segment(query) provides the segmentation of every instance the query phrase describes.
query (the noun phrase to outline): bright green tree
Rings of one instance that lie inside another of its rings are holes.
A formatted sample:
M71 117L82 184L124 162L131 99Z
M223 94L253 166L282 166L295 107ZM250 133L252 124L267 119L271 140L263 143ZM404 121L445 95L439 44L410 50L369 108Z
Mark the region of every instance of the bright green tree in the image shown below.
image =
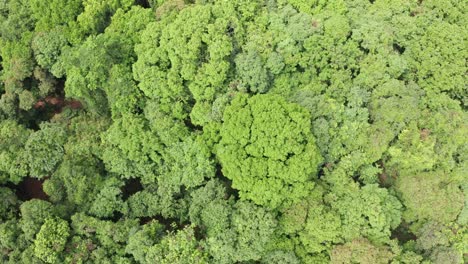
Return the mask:
M160 243L156 244L148 249L148 252L146 256L146 262L142 263L157 263L170 264L174 263L181 264L205 264L209 263L207 253L200 247L199 243L195 237L195 232L193 227L189 226L174 233L170 233L161 239Z
M239 190L242 198L251 200L260 205L276 208L284 203L288 204L306 196L313 187L313 180L316 176L319 165L322 159L315 145L315 141L311 131L310 116L305 109L293 103L289 103L281 97L273 95L257 95L250 98L246 95L238 95L225 111L221 131L221 140L217 149L217 155L222 165L223 173L233 181L233 187Z
M137 45L135 49L139 59L134 65L134 77L139 83L139 88L150 98L157 101L162 111L178 119L186 119L190 111L193 124L205 124L208 119L203 113L208 112L207 106L214 100L216 95L223 92L226 79L231 66L229 58L233 49L232 36L225 34L231 20L236 21L236 13L232 13L232 5L227 3L211 4L204 4L190 5L182 9L178 14L162 17L159 23L150 23L142 34L141 39L141 44Z
M60 263L60 256L62 252L65 248L65 245L70 234L70 229L67 222L59 218L49 218L45 220L45 221L36 237L34 243L35 247L34 251L36 256L40 259L47 263Z

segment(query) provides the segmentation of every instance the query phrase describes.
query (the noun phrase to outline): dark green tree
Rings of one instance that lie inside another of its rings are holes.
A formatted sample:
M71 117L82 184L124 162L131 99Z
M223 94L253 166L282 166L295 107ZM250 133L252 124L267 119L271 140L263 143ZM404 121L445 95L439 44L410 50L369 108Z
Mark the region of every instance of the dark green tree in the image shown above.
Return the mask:
M4 183L8 181L15 183L19 183L23 177L28 176L28 164L25 160L26 154L25 149L25 144L31 133L28 129L14 121L10 120L3 121L0 121L0 183Z
M42 178L51 175L63 159L64 151L63 145L66 141L67 137L66 131L59 124L49 123L42 123L40 127L41 129L31 134L25 144L25 157L28 164L30 173L33 177Z

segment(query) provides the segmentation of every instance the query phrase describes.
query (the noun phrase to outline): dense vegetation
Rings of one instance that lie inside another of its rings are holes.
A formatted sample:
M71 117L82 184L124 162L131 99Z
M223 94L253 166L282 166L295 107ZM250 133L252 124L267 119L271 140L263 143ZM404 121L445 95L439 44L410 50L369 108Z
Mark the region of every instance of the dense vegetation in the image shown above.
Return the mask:
M0 10L0 263L181 263L325 263L460 264L468 262L468 115L467 70L468 2L461 0L72 0L2 0Z

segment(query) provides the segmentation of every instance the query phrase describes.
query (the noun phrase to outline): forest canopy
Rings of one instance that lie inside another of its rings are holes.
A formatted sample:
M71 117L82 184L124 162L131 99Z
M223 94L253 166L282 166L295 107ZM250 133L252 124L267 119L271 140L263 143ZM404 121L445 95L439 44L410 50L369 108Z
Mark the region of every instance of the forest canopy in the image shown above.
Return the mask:
M96 263L111 264L152 263L187 264L191 263L366 264L462 264L468 262L468 91L467 87L468 32L468 3L460 0L134 0L0 0L0 263Z

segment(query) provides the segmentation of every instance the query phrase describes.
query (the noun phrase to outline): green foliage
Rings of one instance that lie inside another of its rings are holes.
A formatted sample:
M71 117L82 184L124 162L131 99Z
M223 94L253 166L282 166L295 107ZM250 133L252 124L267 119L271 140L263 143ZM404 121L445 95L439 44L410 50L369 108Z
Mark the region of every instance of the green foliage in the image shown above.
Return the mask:
M160 201L159 197L152 192L145 190L136 193L129 197L127 201L129 209L129 215L135 217L148 217L156 215L161 212L161 208Z
M0 209L0 219L3 221L10 220L8 219L14 218L17 212L17 207L19 203L18 199L15 194L12 190L6 187L0 187L0 202L1 200Z
M229 18L223 8L229 9L230 5L224 7L209 4L205 5L195 5L184 8L176 17L170 16L164 17L160 23L149 23L141 38L141 44L136 46L136 52L139 60L134 64L134 75L136 80L140 82L139 87L149 98L157 100L162 111L180 119L186 118L191 108L188 104L194 99L198 104L205 101L212 102L217 94L221 92L230 67L229 59L232 49L231 37L225 34L226 29L233 18ZM204 124L202 120L194 119L193 124ZM192 113L192 118L199 115Z
M133 4L134 0L107 0L103 1L89 0L84 0L82 3L83 10L71 24L72 29L70 33L70 42L77 44L81 43L87 36L102 33L109 23L111 16L120 8L127 10Z
M2 39L9 40L14 40L19 39L22 34L31 30L34 25L34 21L30 14L30 1L20 0L13 0L6 2L7 1L2 2L2 21L1 33Z
M126 252L133 255L136 261L140 263L146 263L146 257L151 246L155 245L160 239L163 235L163 226L155 221L153 221L144 225L143 225L141 229L134 233L130 235L127 245L125 249Z
M77 15L82 12L82 5L80 0L63 1L58 0L48 1L32 0L30 4L31 6L32 15L36 21L35 27L37 32L42 32L47 31L55 27L60 26L65 26L69 25L72 21L76 19Z
M416 241L416 248L435 263L463 263L463 256L467 243L463 241L466 239L466 227L451 224L450 226L444 225L439 222L431 221L423 225L418 231L418 238Z
M333 250L331 254L331 263L361 263L363 264L380 263L384 264L389 262L393 256L389 249L385 247L378 247L372 244L368 240L362 239L358 239L347 243L343 245L336 246Z
M389 263L396 264L467 263L468 171L466 67L467 4L459 0L352 0L66 0L0 0L0 263L99 263L108 264L155 263Z
M262 263L272 263L291 264L296 264L300 263L299 259L293 254L295 253L280 251L274 251L266 256L262 261Z
M187 137L183 142L178 142L168 147L167 152L163 154L164 164L165 165L162 169L162 176L159 180L160 187L166 185L164 181L168 180L177 182L177 185L183 185L187 188L193 188L202 184L205 179L213 177L215 172L213 162L210 158L211 154L200 137L194 138ZM169 183L168 185L175 185Z
M451 248L438 248L433 251L433 252L430 257L430 258L433 262L434 263L438 264L447 263L463 263L462 257L460 255L457 251Z
M373 223L374 228L394 228L399 221L401 213L401 204L394 196L393 192L383 188L379 188L376 184L371 184L364 186L360 191L359 185L348 178L350 176L345 173L346 166L345 168L340 166L331 173L326 175L326 179L333 184L333 188L331 192L327 197L334 206L345 214L349 214L348 217L354 221L356 220L365 226L368 224L369 216L362 218L357 216L364 212L365 215L374 213L370 210L368 206L373 205L380 209L378 214L384 214L378 217L374 215L370 219L377 217L378 221ZM346 235L355 234L359 228L350 225L348 231L351 231ZM347 211L346 208L349 206L355 209ZM362 202L355 204L353 198ZM388 234L388 230L384 233ZM364 227L366 230L368 227ZM385 220L381 222L384 218Z
M418 32L421 36L410 41L407 55L411 66L419 85L427 91L447 91L458 99L464 96L462 91L464 86L463 73L467 68L462 59L468 55L463 47L464 42L460 37L467 33L466 29L455 24L444 21L438 21L421 17L418 22L423 25L424 31Z
M109 72L109 78L105 89L111 113L114 118L121 116L122 114L129 113L136 114L139 110L144 108L144 102L142 92L137 89L136 84L132 77L131 67L120 64L117 64L112 67Z
M367 185L359 189L351 186L342 193L342 196L332 192L325 199L330 199L331 206L340 214L342 222L342 235L347 241L362 236L369 238L371 241L381 243L387 241L392 229L394 229L400 224L401 218L401 204L396 197L392 196L386 189L380 188L376 185Z
M186 214L187 206L184 195L187 190L189 192L202 185L205 181L214 176L215 170L213 162L210 158L211 154L209 150L204 144L201 137L192 138L189 136L182 142L176 142L166 147L166 151L162 155L163 163L160 168L160 174L157 178L157 189L156 193L159 199L159 205L163 215L173 216L177 215L181 218Z
M277 223L273 214L261 207L259 207L250 202L244 201L240 201L233 206L230 215L226 215L224 212L220 212L212 219L205 219L208 217L206 213L202 212L202 216L206 222L203 224L216 223L215 230L211 230L211 235L207 237L205 243L207 250L217 263L229 263L241 261L258 261L266 254L268 243L273 236ZM225 217L223 219L214 220L219 217Z
M263 94L267 90L269 83L269 77L266 70L263 65L261 59L257 53L253 51L249 51L246 53L239 54L235 61L236 65L236 69L238 74L241 81L238 85L240 86L236 87L241 90L248 90L254 93L258 92Z
M15 218L7 221L2 221L0 224L0 249L2 253L0 260L5 263L9 263L7 261L8 258L12 259L17 258L24 246L24 240L18 237L21 235L21 231Z
M34 96L31 92L27 90L23 90L18 96L19 104L19 108L23 110L29 110L32 108L36 98Z
M325 250L330 249L332 244L336 244L342 241L341 236L342 231L341 228L341 220L338 214L329 211L323 206L318 205L309 207L307 221L304 226L304 228L300 234L299 238L302 244L306 248L308 252L314 253L318 253Z
M227 177L233 180L233 187L239 190L242 198L249 199L258 204L274 208L295 201L306 196L308 192L313 186L312 180L316 174L318 166L322 159L316 148L310 125L308 113L298 105L287 102L279 96L265 95L257 95L250 98L244 95L238 95L226 110L223 118L224 122L220 132L222 137L217 150L217 154L223 167L223 171Z
M74 232L77 240L83 240L86 244L86 248L84 251L90 254L88 257L91 262L110 263L114 263L118 261L123 261L125 253L125 245L131 233L132 234L139 228L138 219L122 219L121 221L115 222L105 220L101 220L78 212L71 217L71 228Z
M307 200L303 200L283 210L280 220L281 232L285 235L293 238L296 254L309 256L329 253L335 245L364 237L377 244L388 243L391 230L396 228L400 223L401 211L401 205L396 198L388 194L387 190L379 188L375 185L368 185L360 189L354 189L350 186L344 190L343 196L338 196L338 190L326 194L320 185L310 194Z
M52 31L38 33L34 38L32 42L32 48L34 52L35 59L40 66L49 70L56 75L60 75L60 70L56 68L59 65L56 65L57 62L61 53L62 48L66 46L67 42L66 38L60 30L50 30Z
M67 222L59 218L49 218L45 220L45 221L36 237L34 243L35 247L34 250L35 256L47 263L60 263L60 253L64 250L67 239L70 234L70 229Z
M399 257L398 255L392 262L393 263L402 263L406 264L415 263L415 264L418 263L418 264L422 262L423 258L422 256L410 251L402 253Z
M42 225L46 219L55 216L54 208L52 204L46 201L34 199L33 200L27 201L21 204L20 208L21 218L19 224L23 232L26 239L33 241L36 234L39 232Z
M28 170L27 164L24 159L26 154L24 150L25 144L31 132L23 126L12 120L7 120L3 121L0 121L0 182L3 183L10 181L14 183L19 183L23 177L27 176Z
M169 234L162 239L159 243L149 248L146 258L146 263L160 263L167 264L171 263L186 264L196 263L197 264L208 263L207 254L201 249L197 240L196 240L193 227L187 227L181 230L180 230L175 233Z
M435 247L442 245L443 246L449 246L449 230L445 227L439 223L435 222L427 222L423 227L418 230L419 236L417 240L417 248L424 251L428 251Z
M407 222L420 221L424 222L429 220L438 221L442 223L448 223L455 220L458 215L461 211L464 205L464 196L457 183L451 180L453 176L442 171L434 171L436 172L419 173L412 175L401 175L398 179L396 185L402 196L402 201L407 209L403 214L403 217Z
M66 200L74 204L86 207L87 204L94 199L94 196L90 195L96 192L100 182L102 181L99 170L99 163L91 160L85 160L78 158L70 161L71 157L66 156L65 159L57 169L51 179L47 180L44 184L44 190L52 199L58 195L59 196L66 194Z
M114 172L125 178L133 178L137 177L141 178L144 183L154 182L156 177L158 165L161 159L159 151L161 147L157 136L152 132L148 130L148 122L142 117L138 115L133 115L127 114L116 120L103 136L104 150L103 159L106 164L109 171Z
M113 216L115 212L120 212L124 213L128 210L127 205L123 202L122 198L122 194L121 187L124 184L115 178L109 178L101 187L100 191L93 202L90 209L89 213L96 216L101 218L106 217L108 218Z
M109 65L112 64L114 59L111 52L117 49L117 45L116 41L107 42L104 35L98 35L100 36L88 38L82 45L75 48L68 48L63 50L60 63L64 70L61 72L54 73L58 78L65 74L67 78L65 85L65 90L68 96L83 99L91 109L100 110L101 112L106 110L106 99L102 90L98 89L104 85Z
M430 136L426 137L422 141L421 134L425 131L420 131L415 128L413 123L412 126L407 129L402 131L398 137L398 143L392 146L387 150L391 157L388 163L388 167L396 167L400 170L410 173L421 171L428 171L432 169L436 163L436 154L434 153L434 149L436 141L435 138ZM407 149L412 149L417 150L417 153L411 151L402 151Z
M25 157L28 163L31 175L38 178L42 178L50 175L62 160L64 153L63 144L65 143L67 136L66 131L61 127L56 124L50 123L43 123L40 130L31 134L25 144Z

